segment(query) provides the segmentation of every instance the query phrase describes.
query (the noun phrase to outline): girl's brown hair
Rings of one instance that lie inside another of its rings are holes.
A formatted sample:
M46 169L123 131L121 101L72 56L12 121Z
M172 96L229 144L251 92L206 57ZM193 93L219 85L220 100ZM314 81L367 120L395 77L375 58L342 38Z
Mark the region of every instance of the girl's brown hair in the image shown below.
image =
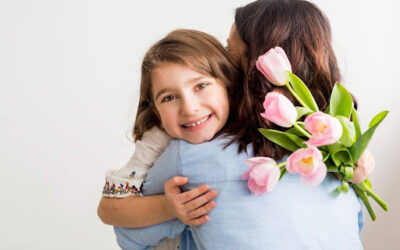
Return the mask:
M257 128L265 128L282 129L271 123L266 123L260 115L264 111L263 104L265 94L271 91L278 91L284 94L294 102L295 100L286 88L273 86L256 68L255 64L258 57L270 49L279 46L284 49L292 65L292 71L304 81L312 93L320 109L324 110L327 106L334 83L340 81L341 77L337 62L331 43L331 31L329 22L325 15L312 3L302 0L258 0L236 10L235 22L238 33L248 48L246 55L248 62L243 85L240 91L240 97L232 101L232 110L236 110L237 122L228 124L227 131L234 136L234 141L238 141L240 145L239 151L246 150L247 145L251 143L255 155L261 155L280 159L287 151L262 137Z
M140 96L135 124L133 132L133 136L135 140L140 140L144 133L152 127L161 125L154 106L151 89L152 81L152 72L157 66L163 63L178 63L189 67L193 70L220 80L226 84L228 92L228 96L231 97L235 90L239 81L239 70L230 57L228 53L216 38L203 32L194 30L180 29L172 32L151 47L143 59L141 71L141 77Z

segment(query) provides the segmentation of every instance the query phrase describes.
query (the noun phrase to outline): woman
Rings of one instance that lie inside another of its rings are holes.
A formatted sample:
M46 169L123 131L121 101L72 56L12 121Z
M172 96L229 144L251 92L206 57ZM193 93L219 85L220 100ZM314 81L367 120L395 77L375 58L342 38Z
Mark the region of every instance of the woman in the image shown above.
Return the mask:
M304 1L257 1L238 9L228 42L230 51L237 62L242 66L244 73L244 82L243 87L237 94L237 108L232 111L232 117L236 118L228 123L227 132L232 135L233 139L229 141L232 147L237 147L242 153L236 156L238 163L244 157L243 152L249 149L248 153L253 152L257 155L267 156L278 159L284 156L287 152L262 138L256 129L260 127L272 128L275 126L266 123L258 114L263 112L262 103L265 94L270 91L276 91L285 92L285 89L276 88L272 85L256 70L255 63L256 58L271 48L279 45L286 51L293 67L293 72L305 81L315 97L321 109L326 106L333 84L340 79L340 74L331 45L329 24L323 14L313 5ZM348 216L352 226L348 227L356 245L353 249L361 246L355 237L359 232L358 226L362 224L362 220L357 217L357 211L361 212L359 203L352 192L344 196L351 200L344 201L330 214L324 209L327 218L335 218L335 222L346 223L345 217ZM299 196L295 193L304 186L295 179L289 179L285 180L286 176L282 181L274 192L275 197L279 194L279 199L265 198L269 205L271 214L282 209L287 202L296 200ZM309 211L314 211L315 207L307 207L313 204L321 209L324 205L322 201L333 202L333 198L326 195L337 183L334 178L328 178L320 188L308 193L305 189L302 194L308 194L309 202L300 211L305 215L310 216ZM288 240L284 242L276 242L270 239L269 243L274 242L275 246L284 243L291 244L303 242L307 248L307 235L302 235L298 227L290 227L288 222L285 227L276 222L275 226L281 225L281 231L273 231L271 235L275 235L279 240L277 233L282 233L286 228L293 229L293 234L297 240ZM203 225L211 227L208 233L212 234L213 215L222 211L224 204L229 204L229 197L224 197L217 201L217 206L210 215L210 221ZM302 222L304 227L318 235L321 245L334 247L327 241L322 240L327 234L317 234L311 217L309 223ZM288 216L294 212L289 210L279 216L280 220L291 218L292 223L298 221L299 216ZM208 237L206 232L199 230L196 235L195 242L201 246L201 240ZM223 151L223 144L211 145L222 154L230 151ZM159 188L155 184L153 189L150 185L148 194L157 193ZM325 228L318 228L318 231L331 230L329 222L325 221ZM340 212L352 210L352 215L347 214L343 219ZM316 203L312 202L316 195L325 196ZM334 203L330 203L323 208L330 209L335 209ZM324 216L315 221L323 222ZM294 192L282 192L285 188ZM340 207L341 205L345 206L347 201L350 207ZM200 183L190 183L195 186ZM172 223L179 224L179 220ZM183 225L176 225L182 229ZM194 176L189 178L192 182ZM336 227L332 231L337 232ZM149 172L150 181L152 176ZM197 149L200 153L204 151Z

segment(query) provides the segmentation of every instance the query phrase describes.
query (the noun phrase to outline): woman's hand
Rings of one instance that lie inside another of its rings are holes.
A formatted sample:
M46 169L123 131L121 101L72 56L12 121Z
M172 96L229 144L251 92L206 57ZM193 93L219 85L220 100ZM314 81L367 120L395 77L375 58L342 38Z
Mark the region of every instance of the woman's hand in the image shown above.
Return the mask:
M367 150L365 150L363 154L357 162L357 166L354 171L354 176L352 182L354 183L358 183L362 182L369 177L373 170L375 166L374 158L373 157L371 153Z
M183 223L191 226L195 226L200 225L208 221L209 218L206 214L216 206L215 202L211 200L217 196L217 192L214 190L209 191L209 185L202 185L194 189L182 193L179 186L183 185L188 182L188 178L184 177L176 176L167 181L164 186L164 189L168 212L175 217L179 218Z

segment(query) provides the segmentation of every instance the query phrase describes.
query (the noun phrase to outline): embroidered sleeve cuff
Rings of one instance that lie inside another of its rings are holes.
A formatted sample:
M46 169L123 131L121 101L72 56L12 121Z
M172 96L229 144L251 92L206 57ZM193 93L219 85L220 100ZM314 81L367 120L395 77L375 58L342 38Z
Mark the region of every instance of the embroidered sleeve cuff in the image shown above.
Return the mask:
M141 178L135 179L135 174L134 170L130 175L130 179L117 176L113 175L114 171L115 170L111 170L106 173L106 182L103 188L103 193L102 191L103 196L108 197L119 198L123 198L129 196L142 196L143 179Z

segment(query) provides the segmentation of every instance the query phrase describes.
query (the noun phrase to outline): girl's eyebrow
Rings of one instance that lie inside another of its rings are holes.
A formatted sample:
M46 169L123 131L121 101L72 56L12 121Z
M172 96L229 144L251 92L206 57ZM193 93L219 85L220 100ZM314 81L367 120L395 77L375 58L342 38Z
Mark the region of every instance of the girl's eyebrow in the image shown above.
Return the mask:
M191 82L196 82L205 78L207 78L207 76L201 75L202 76L195 77L189 80L188 82L193 83Z
M156 95L154 99L156 100L162 95L165 93L172 91L172 89L170 88L163 88L163 89L159 91Z

